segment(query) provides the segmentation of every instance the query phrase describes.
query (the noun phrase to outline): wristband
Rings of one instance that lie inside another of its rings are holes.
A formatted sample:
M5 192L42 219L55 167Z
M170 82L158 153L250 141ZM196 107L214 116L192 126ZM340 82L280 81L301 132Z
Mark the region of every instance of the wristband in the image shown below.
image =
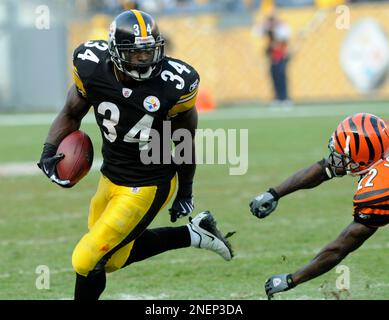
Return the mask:
M271 188L266 192L269 192L271 195L272 193L272 195L276 201L278 201L280 197L279 196L277 192L272 188Z
M290 287L290 289L295 287L297 285L293 282L292 275L293 274L288 274L286 278L288 286L289 289Z
M55 155L57 150L57 146L54 145L49 143L45 143L44 146L41 156L41 159L43 159L51 157Z
M336 176L335 172L332 170L331 166L330 166L325 158L321 159L323 160L317 162L322 168L322 175L323 181L329 180Z

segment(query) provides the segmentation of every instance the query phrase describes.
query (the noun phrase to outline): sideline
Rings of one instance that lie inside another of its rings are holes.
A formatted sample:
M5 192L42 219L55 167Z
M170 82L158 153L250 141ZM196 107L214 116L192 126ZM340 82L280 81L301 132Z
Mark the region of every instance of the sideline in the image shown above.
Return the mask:
M258 119L291 118L297 118L345 116L355 113L362 112L379 113L379 115L389 114L388 106L383 103L375 103L367 104L352 103L348 104L338 104L328 105L306 106L276 107L267 106L235 107L228 107L217 109L212 112L206 112L200 113L200 120ZM46 113L41 114L0 114L0 127L11 126L46 125L50 125L57 114ZM89 112L82 121L83 124L90 124L95 123L95 118L93 112Z

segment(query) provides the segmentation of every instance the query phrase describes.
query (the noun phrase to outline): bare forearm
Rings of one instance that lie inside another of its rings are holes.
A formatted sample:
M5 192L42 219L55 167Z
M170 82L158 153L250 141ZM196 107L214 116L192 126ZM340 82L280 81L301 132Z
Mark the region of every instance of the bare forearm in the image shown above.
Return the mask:
M323 182L329 179L323 170L323 167L319 163L315 163L309 167L301 170L297 172L287 179L282 183L278 186L274 188L274 189L280 197L284 196L295 191L302 189L306 189L313 188L319 185Z
M308 264L300 269L292 275L293 282L297 285L310 280L319 276L329 271L343 260L348 253L339 250L331 247L326 247Z
M342 231L338 238L329 244L320 251L312 261L293 274L292 275L293 282L297 285L304 282L319 276L329 271L346 257L350 253L357 249L370 237L376 232L377 228L373 227L368 227L359 223L353 222L346 228Z
M82 98L78 95L76 90L74 85L69 91L65 105L55 119L50 128L45 142L57 146L63 139L66 136L70 133L79 129L81 124L82 119L89 110L89 105L86 100Z
M63 139L66 136L70 133L79 129L81 122L76 119L73 118L68 115L63 113L59 113L53 123L50 129L47 137L46 142L54 145L57 146Z

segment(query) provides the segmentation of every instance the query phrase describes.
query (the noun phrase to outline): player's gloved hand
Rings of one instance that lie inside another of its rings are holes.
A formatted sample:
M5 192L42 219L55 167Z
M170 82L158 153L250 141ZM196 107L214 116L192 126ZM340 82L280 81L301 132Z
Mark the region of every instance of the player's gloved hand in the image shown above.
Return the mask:
M193 196L187 197L181 197L177 196L173 203L171 208L169 209L171 222L175 222L180 218L184 217L192 213L192 212L194 208L194 203Z
M38 166L49 179L53 182L63 187L68 187L71 182L68 180L62 180L57 177L56 172L56 164L64 158L64 154L56 154L57 147L49 143L45 143L44 146L39 163L37 163Z
M277 293L289 290L295 287L295 285L292 279L292 275L290 274L278 274L280 275L275 275L271 277L266 281L265 285L265 289L267 296L269 300L272 299L274 294Z
M279 197L275 190L271 188L266 192L262 193L255 197L249 204L251 213L260 219L266 217L276 209L278 203Z
M184 217L192 213L192 212L194 208L194 201L192 193L192 183L191 183L184 185L180 185L178 190L177 195L173 203L171 208L169 209L171 222L175 222L180 218Z

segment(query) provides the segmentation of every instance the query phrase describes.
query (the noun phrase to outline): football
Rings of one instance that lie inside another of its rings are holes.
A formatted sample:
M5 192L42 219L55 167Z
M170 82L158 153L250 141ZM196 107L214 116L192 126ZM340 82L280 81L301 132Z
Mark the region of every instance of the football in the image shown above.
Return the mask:
M90 138L85 132L78 130L73 132L64 138L59 145L57 150L57 154L63 153L66 156L60 161L59 161L56 167L58 177L62 180L69 180L71 184L67 187L72 187L82 179L89 171L93 162L93 146Z

